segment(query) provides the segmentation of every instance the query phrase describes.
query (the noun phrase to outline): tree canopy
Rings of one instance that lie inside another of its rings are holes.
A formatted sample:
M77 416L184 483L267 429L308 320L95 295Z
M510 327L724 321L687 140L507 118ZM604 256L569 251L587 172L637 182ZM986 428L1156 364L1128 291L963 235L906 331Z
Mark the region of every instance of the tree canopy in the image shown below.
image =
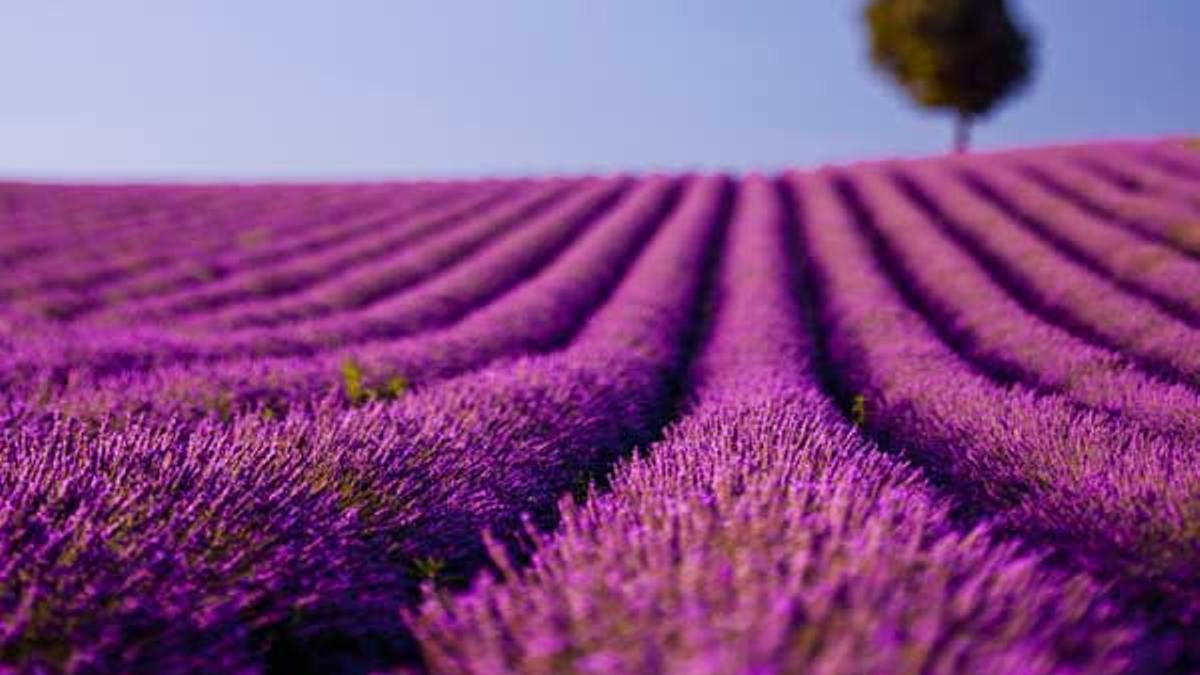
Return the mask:
M990 112L998 102L1018 90L1028 81L1032 68L1032 41L1014 21L1004 0L871 0L864 11L871 38L871 58L877 66L892 75L917 103L925 107L952 109L958 116L957 147L965 149L969 125L974 119Z

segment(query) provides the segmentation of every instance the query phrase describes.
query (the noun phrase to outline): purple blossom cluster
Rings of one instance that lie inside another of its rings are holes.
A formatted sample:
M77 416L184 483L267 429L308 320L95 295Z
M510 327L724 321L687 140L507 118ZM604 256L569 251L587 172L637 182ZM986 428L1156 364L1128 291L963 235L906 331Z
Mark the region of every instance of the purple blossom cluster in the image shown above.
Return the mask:
M0 185L0 672L365 672L400 668L452 673L1141 672L1200 668L1200 197L1200 154L1175 141L1045 147L970 157L886 161L769 176L676 175L294 185Z
M469 593L449 599L431 590L413 624L433 671L459 673L496 672L1055 672L1078 666L1093 672L1121 672L1135 631L1114 620L1116 612L1086 575L1064 575L994 539L986 528L956 529L946 504L917 472L861 435L822 392L795 289L796 253L777 189L762 176L744 179L719 280L713 328L694 368L692 396L685 413L647 453L618 465L605 493L592 492L582 504L565 499L558 533L540 536L527 569L517 570L500 546L493 551L501 574L483 578Z
M989 378L986 371L958 356L889 277L863 226L886 219L885 212L871 211L844 174L827 172L794 175L791 183L805 200L804 239L828 346L830 364L846 391L852 391L861 405L862 422L891 445L906 449L974 510L987 513L996 528L1057 547L1079 565L1103 577L1120 580L1120 593L1162 606L1169 619L1191 626L1199 609L1195 495L1200 494L1200 473L1195 441L1129 424L1121 415L1080 408L1063 396ZM1058 265L1065 273L1071 262L1064 257Z

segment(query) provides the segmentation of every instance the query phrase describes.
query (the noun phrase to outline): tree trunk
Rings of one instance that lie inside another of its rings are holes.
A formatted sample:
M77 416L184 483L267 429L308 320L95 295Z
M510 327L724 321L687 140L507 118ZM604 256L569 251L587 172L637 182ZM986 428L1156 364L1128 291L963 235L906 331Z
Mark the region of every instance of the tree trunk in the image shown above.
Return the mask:
M954 142L954 152L961 154L965 153L969 150L972 120L970 115L964 114L958 114L955 121Z

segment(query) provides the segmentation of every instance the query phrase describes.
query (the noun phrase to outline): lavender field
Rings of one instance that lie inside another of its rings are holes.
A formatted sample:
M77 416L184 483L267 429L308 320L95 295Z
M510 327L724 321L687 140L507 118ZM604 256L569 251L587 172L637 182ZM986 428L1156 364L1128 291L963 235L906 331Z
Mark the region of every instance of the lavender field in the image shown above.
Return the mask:
M873 673L1101 673L1200 671L1200 151L1179 140L1089 144L746 175L643 175L322 184L0 184L0 672Z

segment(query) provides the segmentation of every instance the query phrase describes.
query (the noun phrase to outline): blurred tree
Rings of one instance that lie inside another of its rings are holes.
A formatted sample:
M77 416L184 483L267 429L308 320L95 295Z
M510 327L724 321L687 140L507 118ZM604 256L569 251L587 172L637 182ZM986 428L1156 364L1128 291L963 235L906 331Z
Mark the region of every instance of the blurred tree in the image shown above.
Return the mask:
M864 14L870 31L872 60L878 67L892 75L919 105L931 108L949 108L956 112L954 148L961 153L969 146L971 123L987 113L1002 99L1020 89L1028 80L1032 67L1031 40L1013 20L1004 0L870 0Z

